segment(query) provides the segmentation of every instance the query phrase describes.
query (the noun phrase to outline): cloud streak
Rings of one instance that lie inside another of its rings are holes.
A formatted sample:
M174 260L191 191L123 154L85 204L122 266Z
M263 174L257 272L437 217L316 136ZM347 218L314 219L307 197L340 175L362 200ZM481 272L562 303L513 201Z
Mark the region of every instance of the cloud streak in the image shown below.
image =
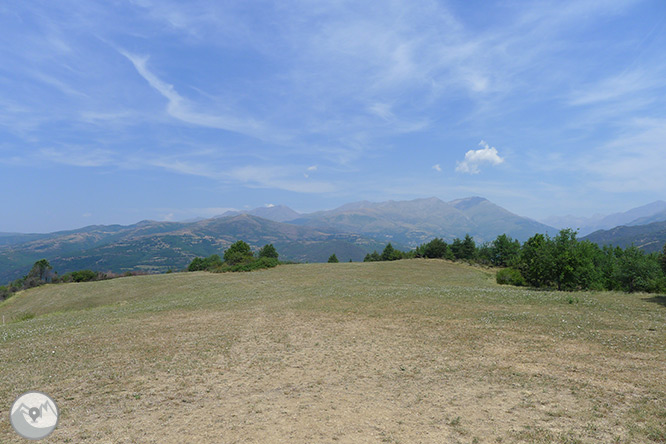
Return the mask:
M213 114L199 112L191 110L192 104L178 93L173 85L163 81L148 69L147 64L149 57L132 54L124 50L120 50L120 53L128 59L133 65L139 74L147 81L149 85L167 99L167 104L166 111L170 116L183 122L199 126L220 129L230 131L262 138L266 131L262 124L252 119L243 120L219 113Z

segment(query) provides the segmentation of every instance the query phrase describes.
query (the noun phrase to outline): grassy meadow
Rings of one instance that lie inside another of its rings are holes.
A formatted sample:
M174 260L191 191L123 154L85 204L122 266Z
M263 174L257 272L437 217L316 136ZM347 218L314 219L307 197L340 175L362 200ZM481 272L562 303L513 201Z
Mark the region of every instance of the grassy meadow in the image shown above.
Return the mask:
M98 282L50 285L23 291L0 305L6 324L0 327L0 443L23 442L10 427L8 410L15 398L27 390L45 391L55 399L61 411L59 426L46 442L63 443L513 443L666 443L666 297L646 294L549 292L496 285L493 270L436 260L417 259L391 262L290 265L248 273L180 273L131 277Z

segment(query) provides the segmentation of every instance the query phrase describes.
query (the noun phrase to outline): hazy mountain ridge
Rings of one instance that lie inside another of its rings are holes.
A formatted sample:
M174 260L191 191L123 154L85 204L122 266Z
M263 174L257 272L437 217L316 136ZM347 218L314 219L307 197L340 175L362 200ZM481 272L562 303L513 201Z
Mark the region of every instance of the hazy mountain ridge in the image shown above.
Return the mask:
M348 232L354 232L383 241L393 241L412 247L436 237L440 237L448 241L470 234L479 242L490 241L500 234L504 233L523 241L537 232L556 232L554 228L514 214L481 197L474 197L445 202L436 197L406 201L392 201L373 203L367 201L348 204L332 210L305 214L290 223L326 229L336 229Z
M558 228L569 228L578 229L581 236L584 236L599 230L608 230L615 227L626 225L641 225L666 220L666 202L659 200L654 202L622 212L615 213L608 215L596 215L589 218L570 216L552 216L543 220L544 223L548 223Z
M221 218L214 218L191 223L157 222L145 222L128 226L103 226L85 227L79 231L53 233L46 238L0 249L0 283L22 276L34 261L46 257L59 273L89 268L94 270L120 272L135 270L151 272L163 272L169 269L177 270L185 267L195 257L221 253L235 241L242 239L256 249L268 243L273 243L284 260L323 262L334 252L342 260L361 260L369 252L384 246L379 243L354 234L326 232L308 227L285 224L245 214Z
M599 230L584 237L583 239L596 243L601 246L608 245L618 246L625 248L634 245L647 252L660 252L666 242L666 220L643 225L623 226L615 227L609 230Z
M215 218L234 216L243 214L247 214L278 222L284 222L298 218L301 214L284 205L272 205L270 206L260 207L245 211L237 210L228 211Z
M222 253L234 240L243 239L255 249L272 242L284 260L323 262L334 252L340 260L362 260L366 253L382 249L388 241L398 248L408 249L437 237L450 241L470 233L478 243L495 239L497 235L504 233L523 242L536 233L556 234L558 229L515 214L479 196L445 202L435 197L407 201L353 202L331 210L300 214L285 206L279 205L189 222L142 221L132 225L94 225L77 229L45 234L0 233L0 284L25 274L35 260L47 258L60 273L86 268L118 272L137 270L156 272L183 268L195 257ZM595 242L622 245L637 244L650 251L658 250L663 243L659 229L650 224L648 229L624 227L587 237ZM659 217L659 208L666 203L659 201L621 214L625 219L634 216ZM282 222L268 219L289 217L297 214L297 218ZM260 213L268 217L260 217L249 213ZM632 218L637 223L645 219Z

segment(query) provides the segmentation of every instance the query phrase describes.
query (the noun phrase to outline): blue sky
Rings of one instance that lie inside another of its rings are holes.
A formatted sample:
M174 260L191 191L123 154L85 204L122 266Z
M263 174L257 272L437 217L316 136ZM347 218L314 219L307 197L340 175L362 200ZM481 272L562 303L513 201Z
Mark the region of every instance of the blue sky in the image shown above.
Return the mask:
M551 215L607 213L624 210L666 197L666 4L663 0L487 1L246 1L9 1L0 3L0 204L4 208L0 231L43 232L94 224L133 223L143 219L180 220L269 204L285 204L300 212L324 209L359 200L399 200L435 196L448 200L479 194L516 213L538 219Z

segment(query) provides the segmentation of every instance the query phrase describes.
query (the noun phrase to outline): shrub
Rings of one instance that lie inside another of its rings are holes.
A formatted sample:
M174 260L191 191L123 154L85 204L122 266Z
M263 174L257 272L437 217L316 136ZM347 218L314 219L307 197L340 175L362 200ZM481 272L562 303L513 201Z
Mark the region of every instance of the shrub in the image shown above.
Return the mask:
M376 250L372 252L374 253L369 254L371 253L366 254L365 259L364 257L364 262L369 262L380 261L381 259L381 257L377 251Z
M526 284L525 280L519 271L515 269L511 268L504 268L506 269L499 270L496 275L496 281L498 284L505 285L523 286Z
M79 271L75 271L70 273L71 277L74 282L86 282L93 281L97 279L98 275L97 273L91 270L81 270Z
M234 265L252 262L253 254L249 245L243 241L239 240L230 246L224 253L224 262L230 265Z
M271 244L267 244L259 250L258 257L261 258L271 258L278 259L279 255L277 251L273 245Z
M12 293L8 287L4 286L0 286L0 300L4 300L7 299L12 296Z
M338 263L339 261L336 255L334 254L332 254L328 259L328 263Z
M236 272L241 271L252 271L260 269L271 268L277 266L280 262L275 258L263 257L248 263L239 264L231 267L227 270Z

